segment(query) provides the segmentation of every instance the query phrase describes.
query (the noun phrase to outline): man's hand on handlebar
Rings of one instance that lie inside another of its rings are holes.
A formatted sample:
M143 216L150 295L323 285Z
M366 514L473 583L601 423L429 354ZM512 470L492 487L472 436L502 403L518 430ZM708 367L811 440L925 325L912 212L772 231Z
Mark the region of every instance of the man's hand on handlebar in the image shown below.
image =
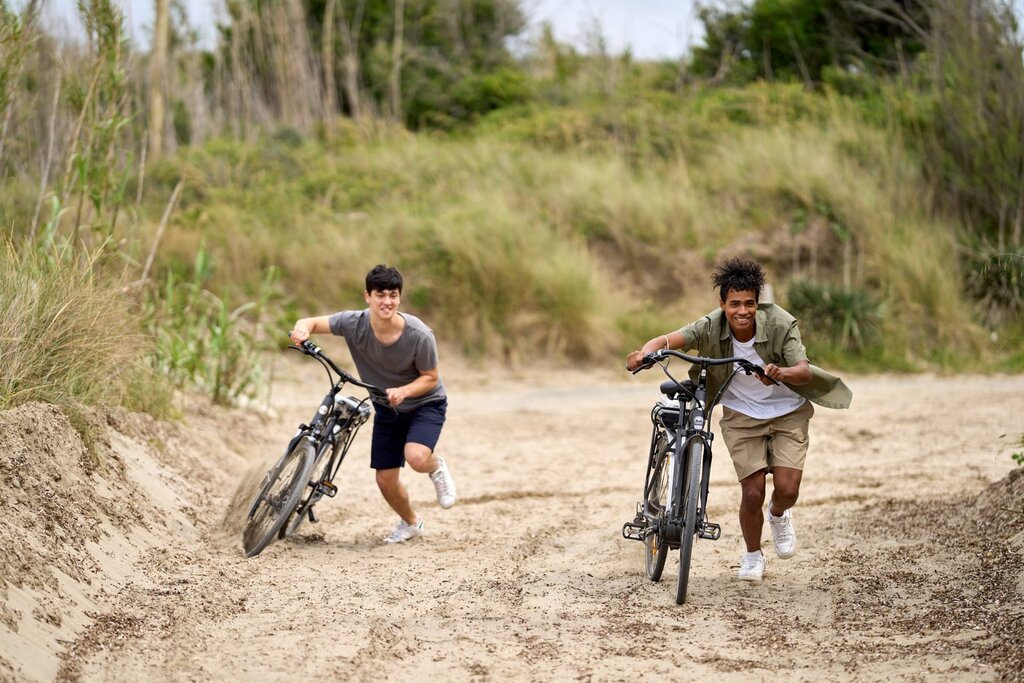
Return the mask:
M767 364L763 369L763 374L756 375L760 382L766 386L771 386L781 384L784 377L783 369L774 364Z
M649 366L649 363L645 362L646 358L645 354L641 351L637 350L628 354L626 361L626 369L634 373Z
M627 357L626 364L627 369L634 373L651 367L658 361L654 354L645 354L641 349L630 353Z
M309 330L297 324L289 333L290 338L295 346L302 348L304 342L310 338L310 334Z

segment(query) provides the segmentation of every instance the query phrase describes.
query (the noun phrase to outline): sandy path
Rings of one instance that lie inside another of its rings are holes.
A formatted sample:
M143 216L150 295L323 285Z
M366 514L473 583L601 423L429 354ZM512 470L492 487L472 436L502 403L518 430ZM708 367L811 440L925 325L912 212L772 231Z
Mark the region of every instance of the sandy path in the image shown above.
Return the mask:
M242 472L211 473L200 539L170 536L168 546L145 557L147 581L129 585L111 600L108 614L79 647L79 658L64 676L86 680L373 680L632 679L662 675L678 680L821 679L994 680L1007 675L1006 630L1022 625L1021 557L984 538L967 545L956 505L1013 469L1009 453L1024 427L1024 377L848 377L856 399L850 411L817 410L801 501L793 513L802 551L792 561L775 561L766 527L769 569L762 585L741 584L735 578L741 546L736 513L739 491L724 447L717 454L712 477L711 516L724 527L720 542L697 541L688 605L673 602L677 560L671 556L662 583L652 585L642 574L642 546L619 535L638 498L658 374L633 377L611 370L487 375L475 368L448 369L450 417L440 445L459 483L460 502L448 512L437 509L426 477L403 475L428 532L424 539L395 548L379 542L395 520L377 493L367 461L369 431L362 434L336 498L320 506L322 522L293 541L275 543L252 561L242 558L237 537L223 533L219 516ZM275 396L280 416L254 431L244 452L252 464L271 456L322 395L323 376L307 366L289 365L297 379L279 383Z

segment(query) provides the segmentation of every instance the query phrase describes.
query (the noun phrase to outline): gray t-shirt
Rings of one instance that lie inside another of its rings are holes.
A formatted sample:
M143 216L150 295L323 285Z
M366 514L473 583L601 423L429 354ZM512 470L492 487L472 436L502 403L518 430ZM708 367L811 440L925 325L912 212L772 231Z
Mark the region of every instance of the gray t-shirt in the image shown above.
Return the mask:
M332 333L345 338L361 380L385 389L403 386L418 378L422 372L438 368L438 357L436 341L432 330L416 317L406 313L401 314L405 321L405 326L400 337L390 345L383 344L376 338L370 325L370 313L368 309L358 311L341 311L330 316L329 325ZM397 406L398 412L410 412L420 406L446 397L445 387L439 376L437 384L433 390L423 395L407 399Z

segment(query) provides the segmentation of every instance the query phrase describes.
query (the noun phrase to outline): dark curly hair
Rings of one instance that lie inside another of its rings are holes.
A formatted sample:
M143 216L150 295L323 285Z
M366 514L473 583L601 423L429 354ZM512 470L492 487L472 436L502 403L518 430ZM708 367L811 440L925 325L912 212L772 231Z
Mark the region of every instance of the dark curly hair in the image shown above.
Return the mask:
M403 286L403 278L399 271L395 268L386 266L382 264L378 264L374 268L370 270L365 279L366 292L396 290L401 293Z
M729 291L754 291L755 301L759 300L761 290L765 283L764 271L759 264L753 261L734 257L723 262L712 274L713 285L719 288L720 300L725 301Z

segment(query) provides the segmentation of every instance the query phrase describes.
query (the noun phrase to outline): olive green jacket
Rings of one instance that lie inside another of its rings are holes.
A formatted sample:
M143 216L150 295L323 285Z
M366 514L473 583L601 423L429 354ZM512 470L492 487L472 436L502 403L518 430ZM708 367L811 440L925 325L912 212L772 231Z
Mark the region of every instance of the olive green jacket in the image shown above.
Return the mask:
M790 367L807 358L806 350L802 342L796 319L782 308L770 303L760 303L756 312L754 350L766 364L771 363L781 367ZM714 358L725 358L733 355L731 332L724 312L719 308L680 329L685 341L684 350L696 349L698 354ZM811 364L812 378L809 383L801 385L786 384L791 390L816 404L830 408L848 408L852 400L852 393L841 379ZM732 365L711 366L708 371L708 399L714 398L732 370ZM696 365L690 369L691 378L695 380L700 371Z

